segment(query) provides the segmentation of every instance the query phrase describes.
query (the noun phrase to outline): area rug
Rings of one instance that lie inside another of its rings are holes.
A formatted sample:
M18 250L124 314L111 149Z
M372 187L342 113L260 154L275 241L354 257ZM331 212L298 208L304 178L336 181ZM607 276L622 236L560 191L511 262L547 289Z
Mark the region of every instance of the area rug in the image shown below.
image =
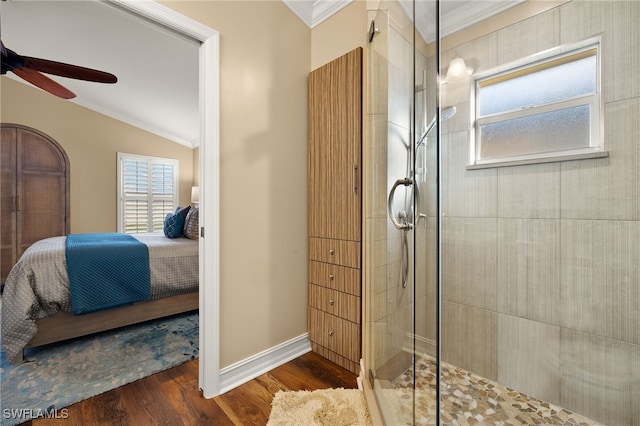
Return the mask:
M357 389L346 389L340 388L311 391L280 391L276 393L272 403L272 409L267 426L297 426L301 425L310 426L320 425L333 426L367 426L372 424L367 408L363 392Z
M5 353L1 352L0 378L1 424L13 425L53 411L197 358L199 353L198 326L198 313L187 313L109 331L86 337L26 350L24 363L17 365L8 364Z

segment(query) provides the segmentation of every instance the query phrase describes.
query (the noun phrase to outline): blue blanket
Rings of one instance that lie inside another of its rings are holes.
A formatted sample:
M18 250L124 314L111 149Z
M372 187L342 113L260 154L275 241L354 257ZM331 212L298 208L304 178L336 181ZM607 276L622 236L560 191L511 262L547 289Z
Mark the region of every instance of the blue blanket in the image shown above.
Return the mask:
M66 258L73 314L77 315L98 310L150 299L150 275L148 247L143 243L128 234L107 233L109 234L72 234L67 236L66 243Z

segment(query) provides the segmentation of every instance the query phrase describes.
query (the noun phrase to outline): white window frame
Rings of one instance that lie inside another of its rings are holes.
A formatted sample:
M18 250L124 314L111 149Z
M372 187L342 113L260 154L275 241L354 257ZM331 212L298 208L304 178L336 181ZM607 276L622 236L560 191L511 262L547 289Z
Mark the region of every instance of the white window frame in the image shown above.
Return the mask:
M473 76L473 87L471 91L471 120L472 120L468 169L506 166L602 157L609 156L604 150L602 102L601 89L601 48L600 37L596 37L574 44L566 45L545 51ZM512 75L516 76L522 73L528 73L550 68L565 58L576 58L569 61L579 59L581 54L587 54L595 49L596 65L596 89L595 93L533 106L517 110L497 113L478 117L478 91L483 83ZM567 109L588 104L591 114L589 133L590 137L588 146L577 148L508 156L497 158L480 158L481 135L480 126L488 124L532 116L545 113Z
M146 196L127 197L124 191L124 172L123 165L125 160L131 159L146 162L149 172L148 176L152 177L152 168L154 164L167 164L174 167L173 191L172 203L174 208L178 205L179 195L178 191L179 161L176 159L143 155L118 152L117 157L118 183L117 181L118 193L117 192L118 203L118 232L125 233L125 204L126 199L147 199L147 232L154 232L153 227L153 202L155 198L152 190L153 186L151 182L148 186L148 190Z

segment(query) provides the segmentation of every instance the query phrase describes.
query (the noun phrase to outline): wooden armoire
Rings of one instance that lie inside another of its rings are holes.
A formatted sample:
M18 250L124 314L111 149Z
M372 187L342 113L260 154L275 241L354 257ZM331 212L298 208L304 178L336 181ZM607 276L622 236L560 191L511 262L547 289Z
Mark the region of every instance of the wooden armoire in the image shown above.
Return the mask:
M309 281L308 313L309 335L313 351L355 373L359 371L359 362L361 355L361 252L362 216L361 171L362 147L362 48L358 48L311 72L309 78Z
M0 263L1 279L3 284L10 270L24 251L33 243L46 237L65 235L69 233L69 161L64 149L54 140L43 133L31 128L14 124L2 124L0 128L1 198L0 215L1 235L0 239L1 249Z

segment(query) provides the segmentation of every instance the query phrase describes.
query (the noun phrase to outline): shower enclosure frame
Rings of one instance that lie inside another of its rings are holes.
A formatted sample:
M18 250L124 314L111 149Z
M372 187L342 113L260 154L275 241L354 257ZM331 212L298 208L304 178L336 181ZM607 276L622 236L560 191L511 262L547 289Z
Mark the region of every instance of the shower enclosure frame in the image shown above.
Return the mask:
M422 68L416 71L416 30L412 23L408 22L406 31L393 32L389 23L389 15L381 7L371 23L368 54L370 70L379 70L382 63L395 61L386 55L394 55L393 49L388 46L381 46L381 51L377 51L376 41L386 37L392 37L409 47L411 74L401 76L400 80L408 78L408 86L396 87L401 93L393 93L395 88L383 89L379 100L377 93L371 96L368 110L370 121L379 123L381 116L386 123L381 127L376 124L370 125L372 141L378 137L395 139L404 146L406 157L399 159L387 159L388 164L395 162L399 168L405 167L404 172L390 173L387 179L373 178L374 170L364 170L369 176L368 180L386 180L385 218L397 229L401 236L393 235L382 222L382 218L377 216L372 220L377 224L368 229L366 238L370 241L384 240L384 245L400 244L402 254L399 259L388 259L384 262L388 275L394 276L398 269L398 294L390 295L396 289L391 288L385 289L384 293L389 295L386 305L397 304L401 310L388 315L398 317L407 316L407 305L411 310L410 315L411 319L397 330L391 330L390 323L403 320L392 319L384 325L372 318L377 313L368 312L370 321L365 322L365 329L383 327L401 347L397 354L384 354L385 362L383 369L405 369L408 355L410 366L415 366L416 346L427 346L436 351L432 355L439 359L439 348L436 343L440 337L439 304L434 306L430 339L418 336L417 330L416 294L426 300L424 289L417 291L415 285L416 274L425 274L424 265L414 262L413 255L426 244L416 242L416 234L426 240L428 234L435 234L434 247L435 259L438 259L440 224L439 212L439 140L441 113L439 105L439 28L438 19L434 19L436 37L432 47L424 45L423 49L435 49L428 61L426 52L421 58ZM385 375L369 364L360 375L369 388L368 396L374 398L378 389L386 380ZM394 101L390 99L397 95L404 98L410 92L406 118L390 117L391 110L384 111L376 108ZM429 270L432 275L431 283L439 283L440 264L437 260ZM381 217L380 200L364 200ZM383 80L389 79L389 85L393 86L392 77L386 74L393 72L393 65L383 72ZM377 343L365 338L365 345L371 345L369 353L377 353L380 349L374 347ZM433 0L432 4L435 17L439 16L440 0ZM439 288L432 288L432 300L440 300ZM439 398L435 398L435 417L439 424ZM374 87L376 83L374 75L367 86ZM407 63L400 63L397 69L407 69ZM409 14L415 16L415 1ZM371 277L375 274L370 270L363 272ZM432 68L429 73L426 69L427 61ZM432 105L427 108L427 99L432 100ZM404 345L412 346L407 350L401 350ZM373 265L379 265L379 260L372 260ZM379 149L372 146L368 153ZM378 164L375 158L368 164ZM386 247L385 252L391 252L392 248ZM427 161L427 145L430 156ZM406 202L398 203L403 197ZM438 387L440 377L437 373ZM410 245L411 259L408 254ZM455 108L448 111L455 113ZM382 190L379 186L374 191Z

